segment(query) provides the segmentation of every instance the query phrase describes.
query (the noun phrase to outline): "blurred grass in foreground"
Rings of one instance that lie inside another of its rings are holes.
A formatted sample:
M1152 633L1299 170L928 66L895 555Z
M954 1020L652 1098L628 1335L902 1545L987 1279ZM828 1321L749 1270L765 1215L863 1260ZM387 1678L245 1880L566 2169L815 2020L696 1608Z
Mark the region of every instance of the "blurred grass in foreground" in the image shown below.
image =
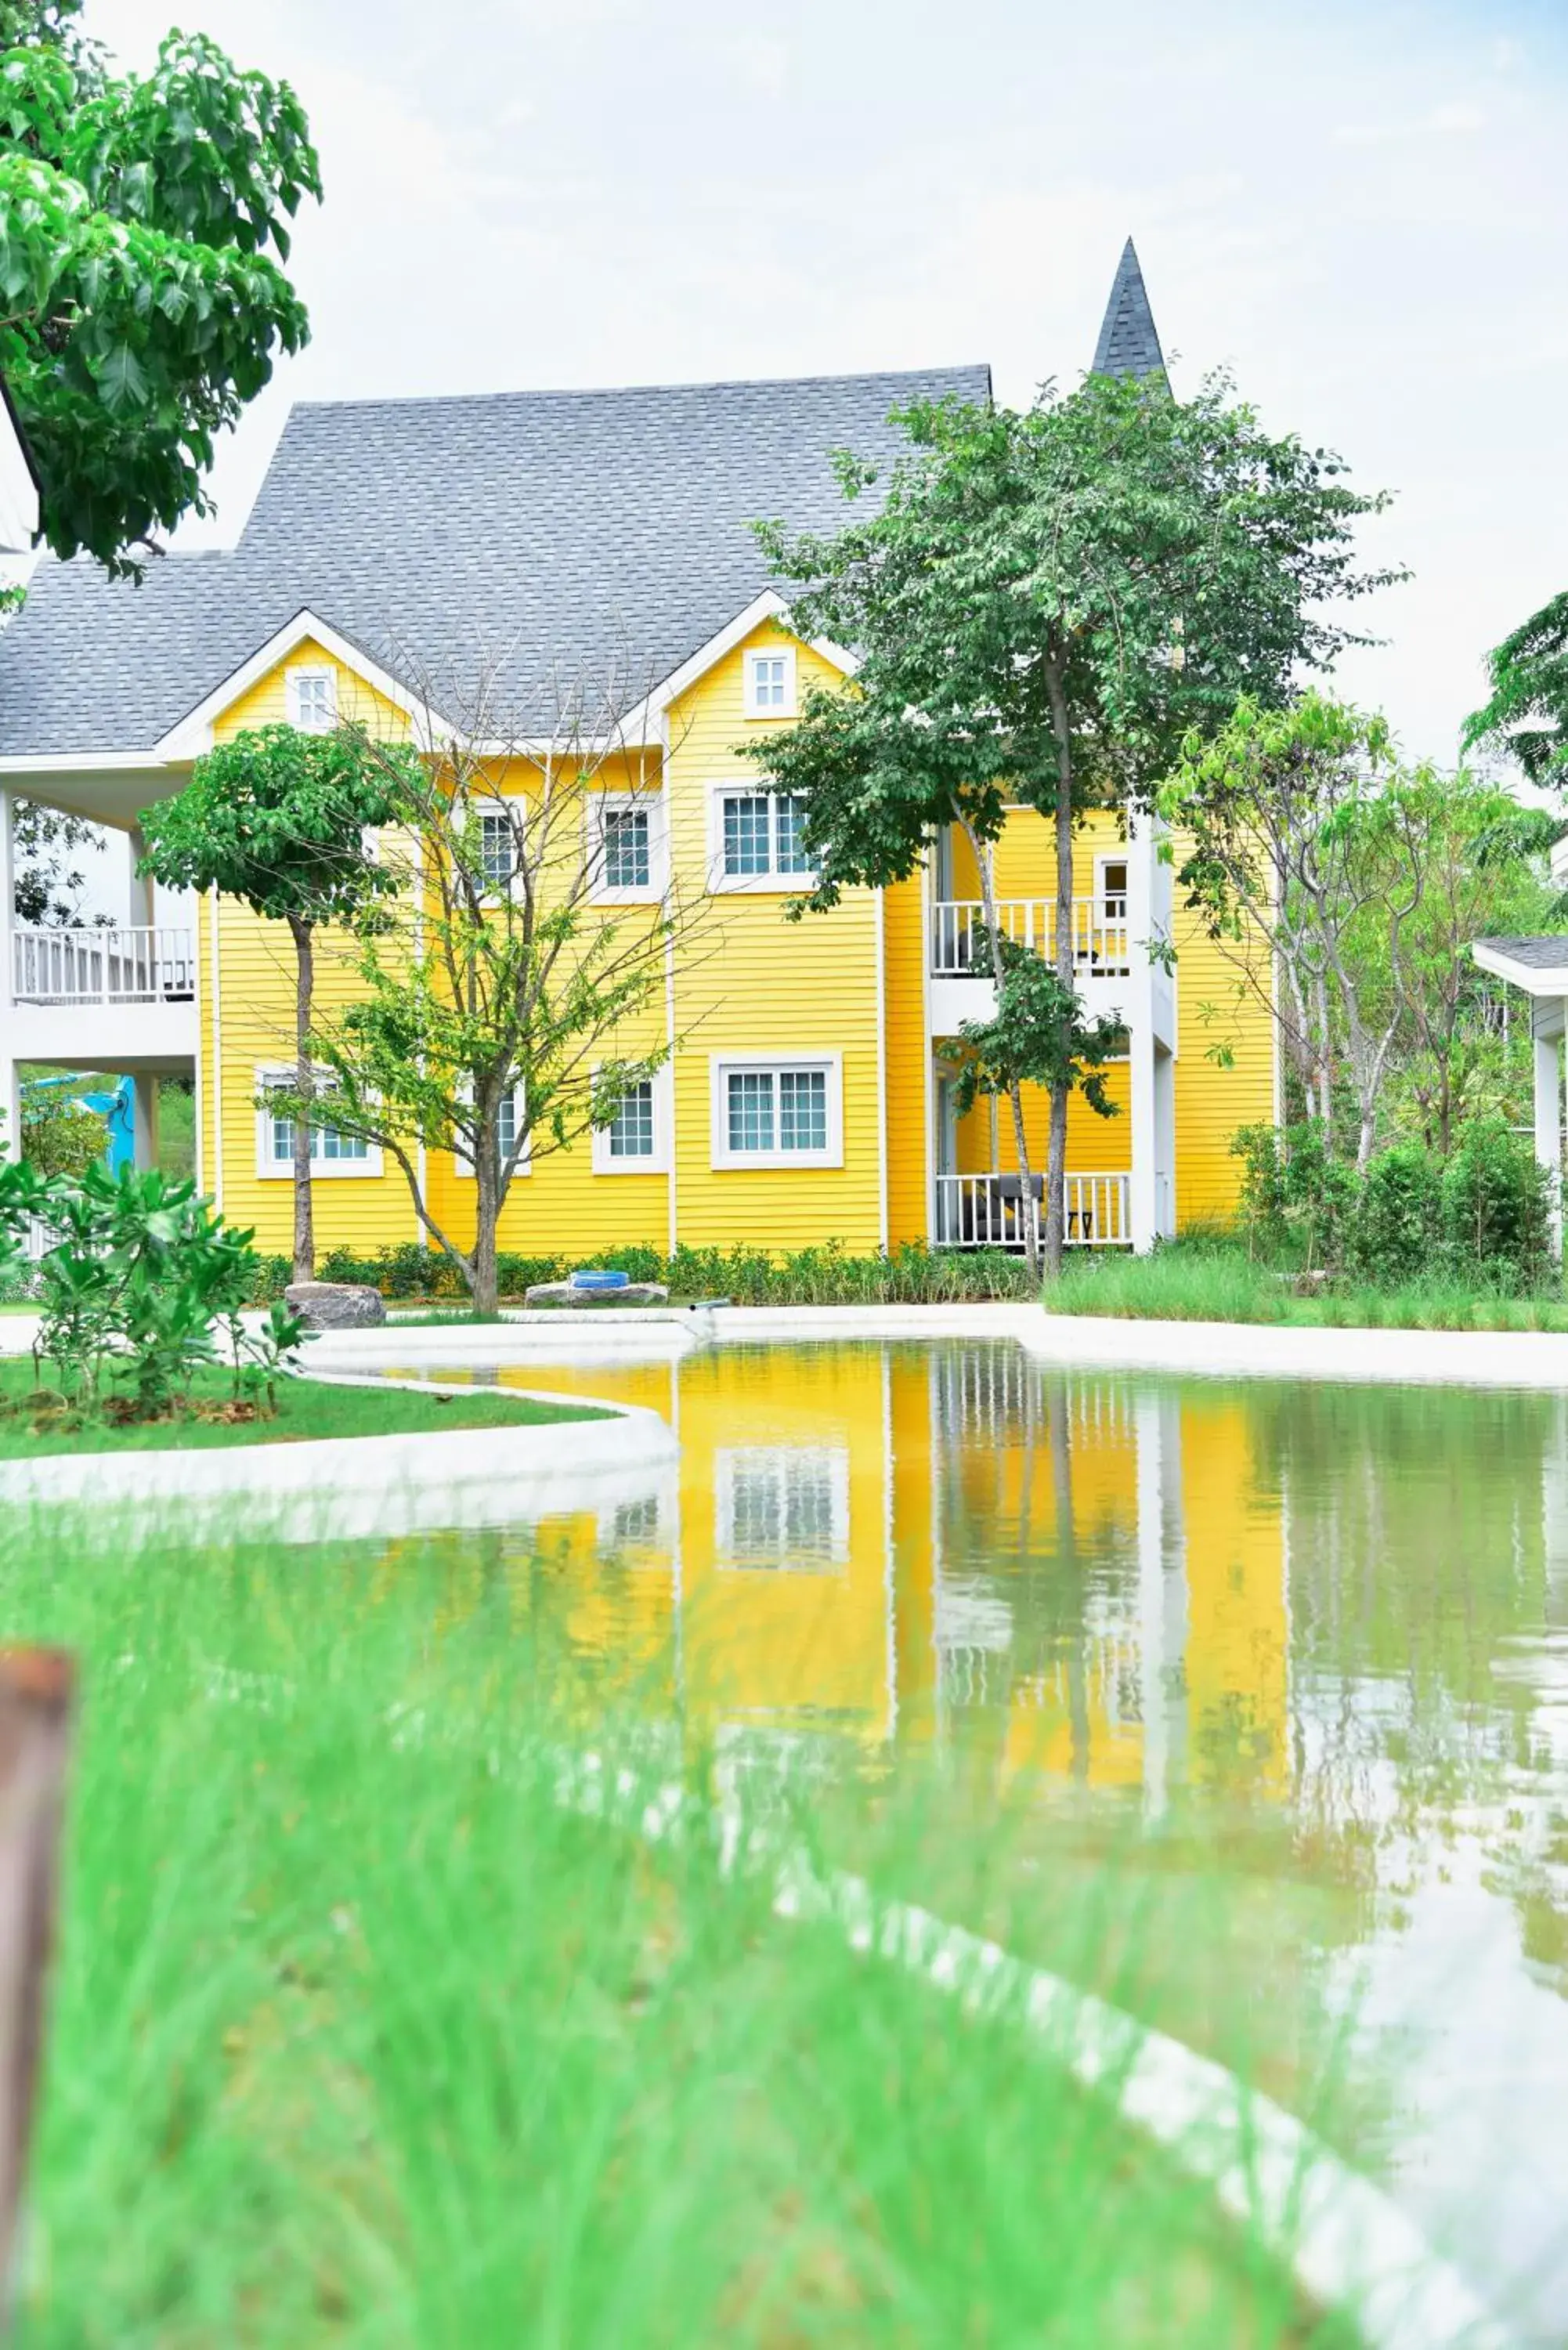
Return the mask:
M631 1718L602 1690L590 1718L518 1630L514 1590L500 1579L456 1614L448 1546L188 1549L39 1519L10 1529L0 1560L5 1636L65 1642L81 1658L84 1702L68 1825L67 1893L34 2167L33 2241L15 2337L23 2349L350 2345L376 2350L624 2350L699 2345L1199 2346L1344 2344L1341 2327L1305 2320L1282 2278L1100 2100L1080 2097L1006 2025L974 2025L914 1980L852 1955L828 1930L775 1922L764 1883L723 1880L701 1841L653 1848L557 1807L549 1742L573 1732L610 1749ZM920 1814L869 1777L828 1778L802 1816L909 1894L944 1876L996 1908L1008 1876L1002 1839ZM1105 1883L1060 1930L1087 1947Z

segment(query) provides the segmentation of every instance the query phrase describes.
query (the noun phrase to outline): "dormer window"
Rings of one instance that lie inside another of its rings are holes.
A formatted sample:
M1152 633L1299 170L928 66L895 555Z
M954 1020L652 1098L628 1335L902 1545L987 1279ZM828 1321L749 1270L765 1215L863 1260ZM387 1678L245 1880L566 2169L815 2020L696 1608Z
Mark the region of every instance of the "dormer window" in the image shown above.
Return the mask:
M333 731L337 722L336 674L329 669L299 669L288 672L289 722L299 731L320 734Z
M794 651L789 648L748 652L745 658L745 705L747 716L781 718L795 715L796 693Z

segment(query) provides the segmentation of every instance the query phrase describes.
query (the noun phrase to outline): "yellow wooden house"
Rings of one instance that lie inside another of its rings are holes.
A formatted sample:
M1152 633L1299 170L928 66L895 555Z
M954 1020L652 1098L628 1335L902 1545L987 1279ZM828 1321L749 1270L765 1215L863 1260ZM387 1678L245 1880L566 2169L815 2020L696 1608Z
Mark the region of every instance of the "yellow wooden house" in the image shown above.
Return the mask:
M846 446L886 463L899 445L890 411L918 398L989 399L990 370L977 367L791 381L306 405L296 408L236 549L158 558L140 587L108 580L90 563L40 564L23 615L0 639L0 901L7 919L0 1019L0 1103L15 1133L20 1063L132 1074L140 1156L151 1153L159 1080L192 1081L201 1182L269 1251L289 1245L292 1138L265 1099L289 1051L292 951L287 936L230 900L168 901L132 880L125 924L76 932L28 930L11 920L12 802L26 798L135 834L138 811L179 789L205 748L265 721L320 729L353 719L394 734L441 726L445 682L486 663L524 707L566 665L628 680L616 728L640 786L619 830L613 899L657 907L672 884L710 902L710 950L689 970L672 967L662 1004L628 1050L679 1041L659 1076L629 1095L613 1127L518 1172L502 1219L501 1247L590 1260L611 1246L749 1243L783 1251L836 1239L850 1250L1018 1243L1022 1201L1006 1125L986 1107L955 1117L951 1039L992 1001L973 953L979 889L960 844L939 838L917 878L793 924L783 911L805 881L794 806L765 790L743 746L794 723L808 686L846 681L852 656L790 636L749 525L759 515L826 530L841 512L830 452ZM1087 1008L1119 1019L1127 1043L1112 1087L1124 1113L1106 1122L1075 1102L1068 1140L1068 1243L1138 1247L1234 1201L1233 1131L1273 1114L1278 1074L1266 1007L1237 1002L1230 966L1171 902L1171 868L1147 830L1124 837L1106 820L1080 839L1074 952ZM371 1251L421 1236L400 1170L324 1125L313 1137L317 1246ZM1011 931L1048 945L1055 880L1045 820L1017 809L999 849L998 880ZM1146 371L1163 363L1131 246L1118 273L1096 365ZM466 1239L465 1170L453 1159L427 1168L436 1217ZM1044 1100L1030 1105L1032 1164L1044 1162ZM624 799L612 764L601 775L607 809ZM1171 938L1173 970L1149 951Z

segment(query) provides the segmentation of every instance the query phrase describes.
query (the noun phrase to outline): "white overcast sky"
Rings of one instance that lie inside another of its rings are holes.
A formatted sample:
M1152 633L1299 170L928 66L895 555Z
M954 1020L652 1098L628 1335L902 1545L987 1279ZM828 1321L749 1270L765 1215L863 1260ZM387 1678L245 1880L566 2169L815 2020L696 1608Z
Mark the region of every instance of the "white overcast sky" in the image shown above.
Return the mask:
M1122 239L1134 234L1179 391L1225 363L1271 425L1340 450L1359 483L1399 493L1368 546L1417 574L1369 608L1388 644L1345 664L1343 688L1387 710L1410 752L1450 759L1459 718L1480 698L1482 650L1568 580L1568 0L1119 0L1114 10L1047 0L800 0L774 10L697 0L88 0L88 22L132 65L147 63L171 16L300 89L321 151L327 197L299 223L294 273L312 311L314 343L255 405L216 471L221 537L235 536L291 399L685 380L990 360L1000 398L1021 404L1046 375L1071 382L1087 363Z

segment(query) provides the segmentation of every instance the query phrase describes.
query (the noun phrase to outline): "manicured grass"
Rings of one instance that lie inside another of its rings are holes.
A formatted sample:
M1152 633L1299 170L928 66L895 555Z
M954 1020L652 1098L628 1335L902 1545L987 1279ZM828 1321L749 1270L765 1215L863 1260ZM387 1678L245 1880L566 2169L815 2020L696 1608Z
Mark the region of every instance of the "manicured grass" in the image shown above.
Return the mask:
M32 1403L34 1373L31 1358L0 1362L0 1460L43 1457L53 1453L202 1449L431 1431L461 1428L493 1428L601 1419L607 1415L588 1406L541 1404L495 1390L479 1390L446 1398L394 1387L357 1387L306 1378L285 1378L276 1388L276 1417L232 1423L187 1415L169 1419L115 1426ZM230 1381L221 1374L203 1373L195 1385L198 1404L222 1405L230 1395Z
M1060 1284L1047 1289L1044 1301L1050 1312L1134 1318L1257 1323L1312 1326L1568 1332L1568 1302L1561 1295L1511 1296L1445 1277L1385 1289L1345 1279L1303 1295L1295 1275L1250 1259L1243 1246L1175 1242L1143 1258L1117 1254L1070 1260Z
M120 1543L56 1519L0 1547L0 1615L9 1638L59 1641L79 1655L83 1694L67 1820L68 1868L16 2336L18 2350L193 2350L216 2342L261 2350L786 2350L809 2345L914 2350L1030 2342L1074 2350L1345 2350L1344 2328L1306 2322L1281 2277L1099 2098L1082 2096L1002 2019L981 2025L899 1970L853 1953L833 1930L775 1920L764 1882L723 1871L706 1838L651 1845L557 1806L554 1742L590 1737L611 1755L635 1731L629 1695L530 1645L531 1601L505 1535L379 1550ZM885 1803L843 1781L815 1787L808 1815L846 1841L875 1814L877 1864L920 1891L921 1846L891 1835ZM928 1835L996 1898L1000 1842L971 1815ZM1109 1887L1099 1870L1091 1896L1104 1941Z

